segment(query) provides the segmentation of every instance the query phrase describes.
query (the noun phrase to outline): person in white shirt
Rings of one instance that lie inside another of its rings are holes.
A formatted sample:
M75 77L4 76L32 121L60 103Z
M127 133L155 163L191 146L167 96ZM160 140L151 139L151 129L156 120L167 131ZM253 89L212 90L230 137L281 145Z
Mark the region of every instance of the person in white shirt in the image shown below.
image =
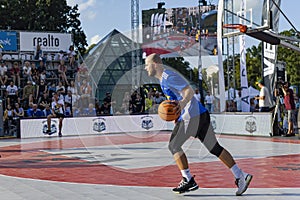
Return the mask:
M1 61L0 70L0 83L2 88L5 88L6 86L7 80L8 82L7 70L7 66L6 66L4 61Z
M12 81L11 80L10 85L8 85L6 89L7 95L7 104L10 105L11 105L12 101L15 103L20 103L20 100L18 96L18 88L15 84L14 86L14 82Z
M27 78L27 80L33 82L33 80L31 76L32 72L31 74L31 68L30 63L29 61L25 61L25 64L23 68L23 72L22 73L24 78Z
M199 92L199 90L197 87L194 92L196 93L194 95L196 99L200 102L201 102L201 96Z
M255 97L256 100L259 100L259 112L269 112L270 110L271 104L272 106L270 94L267 88L264 86L263 81L264 80L260 80L255 83L260 87L260 92L259 96Z
M58 95L59 94L55 93L53 95L53 100L51 104L52 112L52 114L48 115L47 120L47 125L48 129L45 133L50 135L54 133L53 132L51 129L51 119L54 118L59 118L59 129L58 136L61 137L62 137L62 131L61 133L62 128L62 124L64 117L65 119L64 110L64 103L63 99L59 99Z
M209 113L212 113L213 112L213 108L214 98L210 93L211 92L207 92L207 95L205 97L205 103L207 110L208 108Z

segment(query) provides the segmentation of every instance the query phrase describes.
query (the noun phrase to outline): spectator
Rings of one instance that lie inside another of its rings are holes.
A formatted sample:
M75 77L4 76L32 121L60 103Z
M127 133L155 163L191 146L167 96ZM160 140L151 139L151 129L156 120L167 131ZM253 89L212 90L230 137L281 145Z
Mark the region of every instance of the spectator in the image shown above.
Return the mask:
M44 115L44 113L39 109L38 108L37 104L32 104L32 108L28 109L27 112L27 117L43 117Z
M38 107L42 110L43 110L48 106L50 106L52 100L50 99L52 98L49 98L48 92L44 91L43 95L39 97L38 102Z
M147 97L145 99L145 112L148 113L153 113L153 102L154 100L152 94L152 90L149 90L148 94L147 92Z
M18 103L16 102L20 103L20 100L18 96L18 88L15 84L14 86L14 82L12 81L11 80L10 85L8 85L6 89L7 93L7 104L10 105L12 104L10 103Z
M4 124L4 133L9 134L9 129L10 125L13 121L14 113L12 109L11 105L7 105L7 107L4 112L3 118Z
M73 106L78 103L79 99L80 99L80 95L78 94L78 90L76 86L74 81L72 80L71 79L70 84L67 88L67 91L71 91L72 95L72 104Z
M39 68L39 61L41 61L41 59L44 63L44 57L42 49L40 45L38 44L36 47L34 59L38 62L36 63Z
M88 109L87 107L84 111L84 115L87 116L96 116L97 114L96 115L96 110L93 104L91 102L88 107Z
M100 108L100 114L103 115L110 115L110 109L108 104L106 103L108 102L103 102L103 103Z
M210 114L211 113L213 112L213 110L214 96L210 94L210 92L208 91L206 96L205 97L205 103L206 107Z
M22 118L24 117L24 110L20 105L19 103L15 103L14 115L17 117Z
M44 116L47 117L52 114L52 111L49 104L46 104L45 108L42 110Z
M285 82L282 90L284 94L284 102L285 108L287 112L286 112L288 124L288 131L285 136L287 137L294 136L295 136L294 132L294 128L293 126L295 119L295 111L296 107L294 97L293 90L289 88L290 86L289 82Z
M59 91L63 94L66 92L65 87L62 82L58 82L58 85L56 87L56 92Z
M66 74L67 70L67 65L66 67L65 62L64 60L60 60L60 63L58 67L58 76L60 81L65 83L65 84L69 85Z
M53 93L57 92L56 91L56 86L54 82L53 83L49 85L48 90L49 98L51 99L53 97Z
M199 90L197 87L194 92L196 93L194 95L196 99L200 102L201 102L201 97L199 91Z
M32 75L30 63L29 61L25 61L25 64L23 68L22 73L23 78L25 78L27 80L32 82L33 80L31 75Z
M18 62L14 62L12 67L11 70L11 77L13 78L13 82L16 84L17 84L18 87L21 87L20 78L20 68Z
M39 70L38 71L40 74L45 71L46 73L47 69L43 61L39 61L39 66L37 66L35 67Z
M81 101L81 105L84 109L84 107L88 107L89 101L91 96L92 88L88 85L86 80L85 79L82 81L82 85L80 87L80 92L81 98L80 96Z
M33 61L31 64L31 75L33 82L38 83L39 81L39 72L37 68L36 69L36 65Z
M32 83L31 81L27 81L27 85L23 88L23 94L22 98L23 102L23 106L26 110L28 108L29 104L32 104L34 102L35 96L34 97L35 92L35 88Z
M1 88L5 89L6 88L7 80L8 82L7 70L7 66L6 66L4 61L2 60L1 59L0 72L0 80Z
M255 83L260 87L260 92L259 96L255 97L256 100L259 100L259 112L269 112L271 104L271 99L270 94L267 88L264 86L263 81L264 80L259 80Z
M255 98L251 98L250 101L250 112L255 112L258 110L256 108L257 106L255 102Z
M153 98L153 112L157 112L159 104L165 100L167 99L160 93L161 92L156 91Z
M61 50L59 52L55 54L54 60L59 61L66 59L64 58L65 54L64 56L64 52L65 51Z
M37 95L36 95L38 99L43 96L43 95L46 91L47 94L48 90L47 85L46 85L44 80L41 80L39 84L39 86L38 84L36 88L37 92Z
M69 50L67 52L68 57L69 61L69 66L70 64L71 68L74 68L75 58L76 54L74 48L74 47L72 44L69 48Z
M44 55L43 56L43 51L41 45L38 44L36 47L34 55L34 58L35 60L39 60L43 59Z
M138 93L137 92L136 97L133 101L132 104L132 114L142 114L144 111L144 106L145 108L144 101L143 99L142 99L140 94Z
M39 75L40 82L41 81L47 82L46 81L47 75L46 74L46 70L42 71Z
M234 101L236 104L236 111L238 112L242 112L242 101L241 96L241 92L239 89L238 94L238 96L236 97Z
M73 100L72 91L70 90L68 90L67 95L66 94L64 98L65 108L65 115L68 116L72 116L72 110Z
M130 114L129 109L129 105L124 102L123 102L121 106L116 112L117 115L123 114L127 114L125 115Z

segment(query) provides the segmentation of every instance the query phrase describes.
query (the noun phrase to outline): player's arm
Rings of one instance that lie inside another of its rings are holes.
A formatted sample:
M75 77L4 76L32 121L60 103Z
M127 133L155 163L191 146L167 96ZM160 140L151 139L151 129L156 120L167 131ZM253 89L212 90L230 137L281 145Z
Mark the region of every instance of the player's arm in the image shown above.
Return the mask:
M181 92L183 98L181 98L183 99L179 101L180 108L183 109L189 101L193 98L194 94L194 90L190 87L192 86L187 85L189 86L187 86L184 88L183 89Z

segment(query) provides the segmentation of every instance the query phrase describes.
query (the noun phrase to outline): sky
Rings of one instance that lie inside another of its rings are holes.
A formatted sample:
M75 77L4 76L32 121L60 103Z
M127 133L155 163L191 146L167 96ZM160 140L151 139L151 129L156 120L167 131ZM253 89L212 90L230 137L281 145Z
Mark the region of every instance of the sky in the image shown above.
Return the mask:
M77 4L79 5L79 10L82 27L87 37L88 45L96 43L114 29L116 29L121 32L129 32L131 28L131 0L67 0L68 5L73 6ZM158 2L165 2L165 8L187 7L198 6L198 0L139 0L140 19L142 10L147 10L152 8L156 8ZM281 0L281 9L293 24L298 31L300 28L299 11L300 1L298 0ZM279 25L279 31L288 30L292 28L292 27L285 18L281 14ZM218 0L207 0L213 4L218 4ZM140 21L141 24L141 18Z

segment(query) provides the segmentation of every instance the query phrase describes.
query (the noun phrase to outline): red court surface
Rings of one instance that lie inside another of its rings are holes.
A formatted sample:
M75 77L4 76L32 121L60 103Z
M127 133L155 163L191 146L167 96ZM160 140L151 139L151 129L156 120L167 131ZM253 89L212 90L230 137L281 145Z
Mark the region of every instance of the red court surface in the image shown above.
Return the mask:
M78 157L72 153L65 153L66 150L78 151L82 154L90 155L89 148L100 148L101 153L104 148L111 147L115 153L125 145L130 145L138 147L143 146L151 147L155 144L167 144L170 134L169 132L162 132L158 134L141 134L137 133L133 135L123 134L117 134L77 137L62 137L64 138L48 137L50 138L20 140L19 144L3 145L0 150L2 156L0 164L0 174L13 177L29 178L29 179L76 183L130 186L173 187L178 183L181 178L179 171L174 163L170 163L166 165L145 167L135 166L135 159L129 159L122 162L130 165L130 168L124 168L106 164L108 162L114 163L114 160L110 160L104 163L96 159L89 161ZM220 141L238 144L231 147L227 145L228 151L243 152L243 156L237 158L237 162L240 167L249 173L254 175L250 188L300 188L300 151L297 154L297 149L300 150L300 141L294 138L269 138L237 136L227 136L221 135ZM202 188L235 188L233 176L229 170L218 160L213 160L205 162L198 160L190 163L190 169L195 176L198 184ZM161 150L166 153L165 157L151 152L141 156L148 162L154 162L171 156L166 147ZM241 141L248 146L238 146ZM257 156L256 152L263 153L263 156ZM197 145L201 147L200 142L196 141ZM118 155L114 155L114 159L118 159ZM144 148L147 150L152 151L151 148ZM281 150L282 146L286 147ZM270 145L266 148L266 144ZM106 155L101 154L102 157Z

